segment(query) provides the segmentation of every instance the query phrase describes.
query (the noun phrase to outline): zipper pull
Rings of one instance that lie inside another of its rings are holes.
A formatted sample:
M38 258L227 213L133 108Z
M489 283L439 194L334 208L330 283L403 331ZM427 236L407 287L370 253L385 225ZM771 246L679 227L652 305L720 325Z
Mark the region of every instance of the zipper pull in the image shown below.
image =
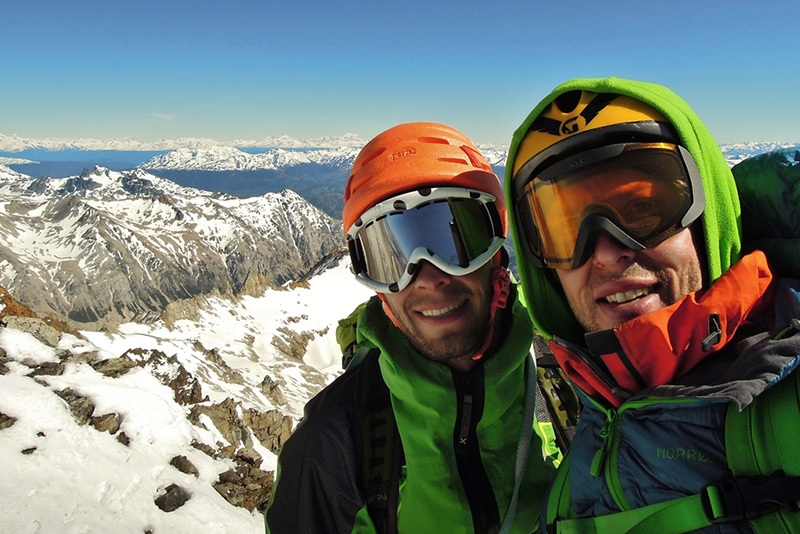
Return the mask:
M610 413L607 420L599 432L600 437L604 440L600 448L595 454L592 461L590 469L590 474L596 477L601 475L603 471L608 450L609 442L609 437L611 434L611 427L614 423L616 419L616 413Z
M462 452L466 448L469 435L469 431L471 420L471 416L473 400L473 396L470 394L466 394L463 399L461 423L459 433L457 448L458 452Z
M703 339L701 343L701 349L704 353L710 351L722 338L722 331L720 319L718 313L711 313L708 318L708 336Z
M786 327L776 334L773 340L779 340L792 335L800 331L800 320L796 318L793 318Z

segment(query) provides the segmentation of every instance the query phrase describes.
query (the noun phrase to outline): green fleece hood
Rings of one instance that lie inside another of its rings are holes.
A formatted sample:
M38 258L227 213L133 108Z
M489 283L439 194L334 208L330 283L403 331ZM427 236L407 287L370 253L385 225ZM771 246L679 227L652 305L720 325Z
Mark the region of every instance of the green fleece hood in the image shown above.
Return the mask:
M519 240L521 235L517 226L516 200L513 196L512 180L515 161L520 144L535 119L561 94L577 90L624 95L638 100L661 112L677 131L681 144L693 155L702 179L707 204L701 218L705 238L706 264L706 275L709 282L713 282L739 259L741 244L740 207L736 188L731 171L718 145L700 119L687 103L668 88L655 84L611 77L595 79L573 79L557 87L537 105L513 135L505 171L505 187L509 217L523 293L536 328L548 339L557 336L582 346L584 331L575 318L555 277L547 275L547 268L537 268L531 265Z

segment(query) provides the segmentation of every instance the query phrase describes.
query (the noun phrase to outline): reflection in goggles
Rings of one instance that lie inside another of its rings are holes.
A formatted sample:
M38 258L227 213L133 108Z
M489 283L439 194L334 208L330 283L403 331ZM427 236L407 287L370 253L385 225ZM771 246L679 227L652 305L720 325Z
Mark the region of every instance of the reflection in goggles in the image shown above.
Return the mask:
M568 165L554 165L536 174L524 188L518 202L520 217L531 252L546 266L560 268L574 268L582 264L592 251L575 249L593 247L593 238L599 230L608 231L627 246L640 249L654 245L690 224L702 211L703 195L693 192L694 182L700 183L687 169L683 155L675 145L660 143L623 145L610 159L597 160L597 149L569 158ZM688 222L683 219L691 211L694 218Z
M361 281L382 292L400 290L410 282L415 271L413 267L423 258L446 272L458 275L467 274L484 264L499 248L503 242L502 231L492 196L483 194L483 199L466 197L461 189L461 198L449 196L445 198L426 198L424 202L409 209L394 209L378 216L358 229L350 243L354 267ZM435 196L447 193L446 188L439 188ZM386 204L395 205L390 199ZM460 190L451 190L451 194Z

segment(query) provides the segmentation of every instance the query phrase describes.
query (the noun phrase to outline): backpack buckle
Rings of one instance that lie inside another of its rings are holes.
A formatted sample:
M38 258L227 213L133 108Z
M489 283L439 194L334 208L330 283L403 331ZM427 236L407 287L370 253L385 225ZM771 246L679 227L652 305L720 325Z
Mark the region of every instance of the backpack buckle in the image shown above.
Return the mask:
M721 482L705 485L700 493L703 510L708 520L713 524L725 523L755 519L783 508L793 512L800 511L798 504L800 500L800 478L787 476L781 469L770 475L746 477L731 477Z

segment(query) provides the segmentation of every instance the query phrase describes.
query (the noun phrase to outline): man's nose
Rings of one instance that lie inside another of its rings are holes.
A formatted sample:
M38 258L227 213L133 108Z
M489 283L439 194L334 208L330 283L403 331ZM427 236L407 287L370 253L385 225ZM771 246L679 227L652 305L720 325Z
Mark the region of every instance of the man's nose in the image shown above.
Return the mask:
M636 251L632 250L604 232L600 232L596 238L594 252L590 260L593 264L600 267L609 268L617 266L626 266L635 257Z
M423 289L432 289L447 286L450 282L451 276L438 268L429 262L423 260L418 265L418 269L413 284L417 287Z

